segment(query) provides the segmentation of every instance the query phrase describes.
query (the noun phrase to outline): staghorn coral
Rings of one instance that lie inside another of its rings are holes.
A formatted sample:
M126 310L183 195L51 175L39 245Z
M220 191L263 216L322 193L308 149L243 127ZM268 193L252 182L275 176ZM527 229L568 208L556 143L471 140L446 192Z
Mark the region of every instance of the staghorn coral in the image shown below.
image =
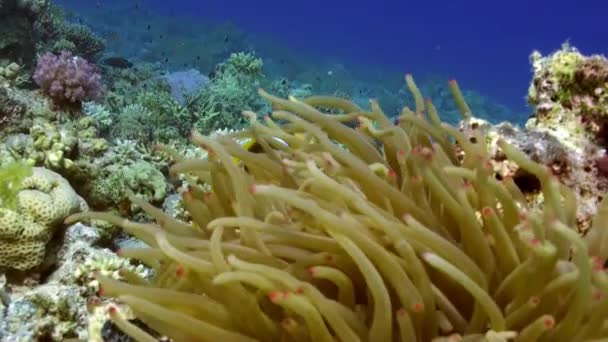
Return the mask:
M27 270L40 264L44 257L46 245L51 238L55 229L62 220L69 215L87 208L86 202L74 191L66 180L58 174L47 169L37 167L32 169L32 174L21 181L20 189L16 196L16 203L14 208L0 207L0 266L21 270Z
M105 213L75 214L66 223L88 218L108 220L148 243L149 249L123 249L121 255L138 259L155 270L155 277L149 281L130 273L124 283L96 274L103 295L115 297L152 328L176 341L200 340L209 341L426 341L465 340L580 341L608 337L606 321L608 316L606 257L597 253L606 249L605 208L591 230L597 237L585 241L575 232L576 202L570 190L560 185L549 171L503 140L496 143L507 157L538 179L545 200L541 208L528 204L512 179L497 180L492 170L482 131L473 129L474 140L452 127L442 123L430 102L425 103L410 76L407 83L416 100L416 111L405 109L395 125L372 100L370 113L341 98L317 97L302 101L281 99L259 91L277 110L261 125L251 112L252 128L239 134L254 135L262 150L256 153L245 150L227 136L212 138L194 133L191 141L208 151L208 159L180 159L171 169L172 174L189 173L205 181L211 193L195 185L182 195L184 206L192 216L192 223L180 222L136 198L131 198L159 222L155 225L133 222ZM151 335L128 320L123 312L113 305L107 310L114 324L139 341L155 341ZM454 82L451 86L464 118L471 116ZM329 116L316 108L340 109L346 114ZM356 118L361 123L357 130L342 123ZM288 123L281 127L274 120ZM426 110L428 121L421 117Z

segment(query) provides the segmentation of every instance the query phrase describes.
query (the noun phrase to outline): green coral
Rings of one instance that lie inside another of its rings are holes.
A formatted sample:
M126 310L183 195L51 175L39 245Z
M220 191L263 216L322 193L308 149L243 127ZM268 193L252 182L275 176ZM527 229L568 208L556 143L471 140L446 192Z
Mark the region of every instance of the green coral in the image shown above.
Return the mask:
M75 121L69 121L64 123L40 117L36 117L28 123L27 134L9 135L6 139L6 146L15 159L24 159L35 165L42 166L61 171L65 170L69 171L73 165L76 159L93 157L103 152L107 146L105 139L100 138L93 117L83 117Z
M83 113L87 116L93 119L95 125L99 128L101 132L105 132L111 128L114 122L114 115L107 109L105 105L99 103L93 102L85 102L82 104L83 108Z
M42 166L71 175L80 172L77 159L82 158L90 158L103 152L107 147L107 142L103 139L99 138L92 118L84 117L77 121L60 124L37 116L32 122L27 135L23 134L13 135L6 138L6 149L15 160L26 160L30 165Z
M158 202L162 200L167 193L168 185L163 174L157 169L155 165L149 162L140 160L135 162L128 162L123 165L112 165L107 168L97 177L91 182L89 196L92 205L96 207L106 207L119 204L126 200L129 192L133 192L138 196L152 202Z
M244 110L251 110L256 111L263 107L264 103L259 99L256 92L260 85L262 74L262 63L260 59L251 54L240 53L234 54L225 62L218 67L215 75L210 84L201 91L193 108L198 119L195 125L198 130L206 134L221 128L242 128L246 122L240 113Z
M30 76L28 72L20 65L14 62L4 61L0 60L0 87L18 87L24 84L29 80Z
M161 141L165 142L170 140L179 139L186 135L190 130L194 121L192 115L186 108L182 106L173 98L169 92L155 92L147 91L139 94L136 101L141 104L150 114L148 118L147 125L151 127L152 136L153 141Z
M580 65L584 59L582 55L577 50L572 48L565 44L560 51L556 52L549 67L549 71L563 84L571 84L574 80L574 76Z
M140 93L147 91L157 93L169 92L170 88L162 78L157 77L160 71L159 66L155 64L144 63L138 64L136 68L121 69L113 68L107 68L105 71L104 80L106 81L108 90L104 99L104 105L111 113L118 113L126 106L136 103Z
M124 107L116 117L116 121L110 131L110 136L115 139L130 139L145 142L149 142L151 137L150 129L147 125L148 121L151 116L151 113L139 103L134 103Z
M21 190L23 181L26 178L32 175L32 167L24 162L13 162L4 167L0 168L0 207L10 209L14 209L16 205L17 194Z
M182 106L172 97L168 91L143 91L136 95L134 102L123 107L118 115L112 116L112 120L115 121L110 131L110 136L115 139L134 139L145 143L154 142L167 142L173 140L183 140L191 128L194 121L193 116L187 108Z
M561 49L545 57L536 52L531 57L534 71L534 78L528 93L528 101L535 106L535 114L528 126L541 125L568 137L571 146L578 148L590 141L604 145L606 138L606 128L608 124L608 61L606 57L598 55L586 56L566 43Z
M263 60L257 57L254 53L239 52L237 53L232 53L228 59L225 63L223 67L225 68L224 72L228 72L246 75L250 76L257 77L263 76Z

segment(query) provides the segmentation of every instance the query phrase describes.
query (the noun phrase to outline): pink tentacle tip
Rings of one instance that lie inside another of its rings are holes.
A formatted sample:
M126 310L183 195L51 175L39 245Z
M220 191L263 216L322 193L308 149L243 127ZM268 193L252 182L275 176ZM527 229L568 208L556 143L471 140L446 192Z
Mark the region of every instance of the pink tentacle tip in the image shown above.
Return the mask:
M602 259L598 256L592 256L591 259L593 264L593 268L597 271L602 271L603 269L603 263Z
M268 298L269 298L271 302L275 303L283 298L283 293L279 291L272 291L268 294Z
M180 278L184 276L185 274L185 268L182 266L178 266L176 269L175 273L178 278Z
M389 170L388 173L388 177L391 178L395 178L397 177L397 173L393 170Z
M598 289L599 290L594 291L593 295L592 296L594 300L599 301L605 298L604 293L603 291Z
M255 194L257 189L256 190L256 185L254 184L249 187L249 191L251 194Z
M314 266L312 266L307 269L310 276L314 278L315 277L315 273L316 269Z
M118 308L115 306L113 305L109 305L107 309L107 313L111 316L117 315L118 313Z
M543 320L543 324L547 330L554 328L555 322L554 318L550 316L551 317L547 317Z
M488 218L492 217L494 214L494 210L490 207L485 207L482 209L482 213L483 217Z
M403 308L399 308L396 312L396 316L399 317L403 317L407 315L407 311Z
M417 313L423 312L424 310L424 304L419 302L420 303L415 303L412 308L413 311Z

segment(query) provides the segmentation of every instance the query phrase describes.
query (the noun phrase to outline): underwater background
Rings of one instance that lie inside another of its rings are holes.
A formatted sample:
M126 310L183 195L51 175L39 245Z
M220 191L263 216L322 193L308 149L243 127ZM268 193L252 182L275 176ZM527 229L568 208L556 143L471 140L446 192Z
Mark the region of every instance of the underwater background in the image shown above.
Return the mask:
M64 0L55 2L72 10L76 20L82 21L107 37L107 53L115 53L131 59L166 61L167 68L177 69L192 65L206 72L232 52L253 51L264 59L267 76L272 77L297 75L303 70L314 70L321 74L341 66L349 76L371 88L371 97L380 97L382 92L375 87L383 87L393 92L403 85L401 75L407 72L418 76L419 81L429 77L429 84L444 83L446 79L457 78L464 88L477 93L495 112L492 121L507 120L522 124L530 113L525 98L530 77L529 55L535 49L546 55L567 41L584 53L606 53L608 49L605 38L608 34L605 15L607 4L601 0L565 1L486 1L474 0L452 1L441 0L409 1L330 1L312 0L295 4L282 1L164 1L160 0L92 1ZM195 55L214 52L217 60L197 64ZM218 36L212 44L199 44L203 37L210 35L209 25ZM145 46L154 51L144 52ZM226 36L229 41L221 44Z
M608 75L606 3L598 1L308 1L299 3L274 1L0 0L0 341L129 341L434 342L457 341L502 342L605 341L608 337Z

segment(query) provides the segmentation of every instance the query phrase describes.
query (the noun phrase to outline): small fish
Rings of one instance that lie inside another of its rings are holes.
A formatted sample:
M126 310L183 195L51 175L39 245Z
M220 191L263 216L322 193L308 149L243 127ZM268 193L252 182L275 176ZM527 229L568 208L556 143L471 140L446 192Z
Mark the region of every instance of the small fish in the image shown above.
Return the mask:
M148 31L151 30L151 25L149 24L148 23L147 28Z
M230 39L229 35L226 35L224 39L224 43L228 43Z
M102 63L109 66L117 68L124 69L130 68L134 65L126 59L122 57L116 56L112 57L109 57L102 60Z

